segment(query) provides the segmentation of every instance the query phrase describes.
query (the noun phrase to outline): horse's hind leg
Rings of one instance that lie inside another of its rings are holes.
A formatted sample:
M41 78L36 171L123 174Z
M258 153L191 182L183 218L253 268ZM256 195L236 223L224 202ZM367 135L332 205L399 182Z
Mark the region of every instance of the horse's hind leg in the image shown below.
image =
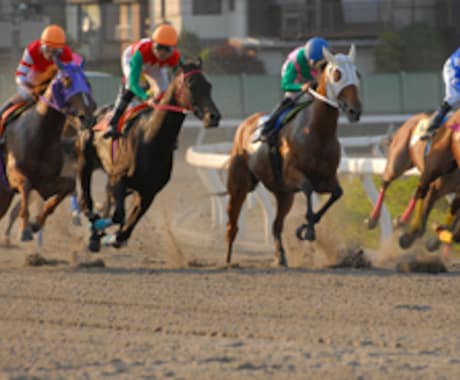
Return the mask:
M275 219L273 223L273 234L275 242L275 265L286 266L288 265L282 241L282 233L285 217L291 209L293 202L295 196L291 193L276 193L277 207L277 211Z
M96 155L94 148L91 143L90 137L85 138L81 137L76 144L77 160L77 174L79 179L81 191L80 204L81 207L86 213L91 220L93 212L93 201L91 191L91 181L94 168L94 164L93 159Z
M0 184L0 219L3 219L2 218L8 210L15 194L12 192L6 189ZM13 220L11 222L11 213L10 216L10 222L5 232L5 243L9 245L9 238L11 230L11 228L15 220L19 214L19 207L17 207L17 214Z
M9 215L9 220L7 226L5 230L5 242L9 244L11 233L11 231L14 224L19 215L21 204L19 200L18 200L12 209L10 210Z
M393 139L387 155L387 161L384 172L382 176L381 183L377 200L367 222L368 228L371 229L375 228L379 220L386 191L392 182L399 177L406 171L410 169L414 166L410 157L408 140L410 137L410 133L402 139Z
M247 193L253 190L257 184L257 181L248 168L245 159L241 156L233 156L229 165L227 181L227 188L229 196L229 199L227 207L227 213L228 217L226 234L227 250L226 260L227 264L230 264L234 240L238 231L238 218L247 195Z
M45 185L37 189L41 195L45 198L52 197L47 200L43 206L42 210L37 219L37 223L33 230L36 232L43 227L48 216L52 214L57 206L58 206L67 195L72 194L75 190L75 179L71 177L59 177L53 182L48 183Z

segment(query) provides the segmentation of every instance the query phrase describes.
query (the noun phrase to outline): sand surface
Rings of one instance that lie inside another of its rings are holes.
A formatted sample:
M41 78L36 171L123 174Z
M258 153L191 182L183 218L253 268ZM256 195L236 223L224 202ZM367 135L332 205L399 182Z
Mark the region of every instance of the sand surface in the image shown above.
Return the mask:
M43 256L58 261L56 266L31 267L24 265L27 255L38 251L34 243L19 243L14 230L13 247L0 246L0 379L362 379L455 379L460 377L460 305L458 294L460 287L460 270L451 262L448 274L433 275L396 273L393 262L383 259L384 252L372 254L379 267L371 270L341 269L321 269L334 261L340 248L348 244L332 215L321 222L318 244L300 243L294 237L294 229L302 220L304 201L298 198L285 226L287 254L291 267L287 269L271 268L272 248L264 244L260 223L261 215L255 210L248 212L246 236L235 246L234 261L239 267L228 269L223 268L225 253L224 228L211 226L209 197L194 168L184 162L184 150L194 141L196 130L185 130L181 137L172 180L159 196L136 230L127 246L121 249L107 248L95 256L85 252L87 229L71 225L68 201L50 218L44 234L44 247L39 251ZM107 267L86 269L77 267L76 263L101 258ZM103 179L98 175L95 183L100 196ZM225 132L211 134L210 139L223 140ZM5 226L4 219L0 224L1 232Z

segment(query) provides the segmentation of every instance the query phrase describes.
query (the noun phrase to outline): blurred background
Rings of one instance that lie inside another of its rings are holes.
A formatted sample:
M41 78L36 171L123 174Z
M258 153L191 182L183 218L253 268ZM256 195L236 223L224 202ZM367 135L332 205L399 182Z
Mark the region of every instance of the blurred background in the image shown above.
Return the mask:
M155 25L164 21L172 22L180 34L180 50L185 57L202 56L204 67L214 87L214 95L225 117L241 118L255 111L269 111L280 99L280 70L287 53L313 36L321 36L329 40L334 52L347 52L352 42L357 46L357 64L362 76L362 97L366 114L414 113L435 108L442 98L444 92L441 71L444 60L458 47L460 40L460 1L448 0L166 0L0 0L0 97L5 100L14 90L14 71L23 49L31 41L38 38L44 26L55 22L65 28L71 47L86 58L87 70L96 72L91 75L98 104L110 103L114 100L121 73L119 61L121 52L128 44L150 35Z

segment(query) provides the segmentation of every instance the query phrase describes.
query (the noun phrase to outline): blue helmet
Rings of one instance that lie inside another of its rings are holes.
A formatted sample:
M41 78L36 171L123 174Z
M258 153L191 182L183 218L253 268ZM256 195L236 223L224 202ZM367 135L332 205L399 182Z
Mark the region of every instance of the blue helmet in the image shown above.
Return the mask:
M305 45L305 56L310 65L314 65L320 61L324 59L323 51L323 47L329 48L329 43L324 39L320 37L311 37Z

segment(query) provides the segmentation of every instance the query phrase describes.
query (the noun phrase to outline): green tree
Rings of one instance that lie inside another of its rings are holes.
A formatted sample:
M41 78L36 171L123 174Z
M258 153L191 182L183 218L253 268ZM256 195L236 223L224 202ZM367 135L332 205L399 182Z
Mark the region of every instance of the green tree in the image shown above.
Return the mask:
M375 49L375 55L377 71L382 72L417 71L423 71L440 70L445 59L445 48L441 36L429 25L425 23L415 23L405 27L397 32L385 32L379 37L380 42L379 46Z
M200 55L202 49L201 42L198 36L194 33L182 30L179 36L179 40L178 45L179 50L185 59L191 59L195 58Z
M254 55L240 50L238 50L228 44L223 44L203 50L202 55L203 61L207 72L215 74L238 74L242 73L255 74L260 74L265 73L265 69L261 60Z

